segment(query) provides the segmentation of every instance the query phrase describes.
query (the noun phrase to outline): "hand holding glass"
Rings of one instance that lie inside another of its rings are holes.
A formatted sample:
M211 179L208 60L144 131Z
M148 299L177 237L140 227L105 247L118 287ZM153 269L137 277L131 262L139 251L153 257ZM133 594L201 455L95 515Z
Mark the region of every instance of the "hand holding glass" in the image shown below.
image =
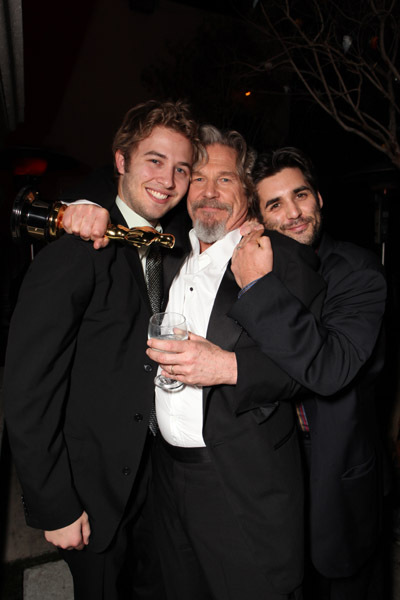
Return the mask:
M168 312L156 313L150 318L148 334L149 338L168 340L184 340L188 339L188 330L186 320L184 316L178 313ZM185 384L174 379L168 378L162 375L158 375L154 381L157 386L168 391L175 391L181 389Z

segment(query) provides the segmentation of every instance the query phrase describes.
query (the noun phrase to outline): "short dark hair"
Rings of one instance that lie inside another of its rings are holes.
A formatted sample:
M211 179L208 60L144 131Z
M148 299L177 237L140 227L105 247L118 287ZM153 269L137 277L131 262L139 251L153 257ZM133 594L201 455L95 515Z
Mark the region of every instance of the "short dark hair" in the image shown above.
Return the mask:
M317 199L319 188L317 176L314 165L309 157L300 149L293 147L284 147L268 153L263 153L258 156L252 172L253 181L255 186L263 180L278 173L287 168L297 168L301 171L315 198ZM256 191L254 198L254 204L251 211L261 220L261 216L259 206L259 199Z
M251 172L255 162L256 156L256 152L248 146L244 138L239 132L232 130L222 131L212 125L207 124L200 127L200 139L204 147L211 145L218 144L229 147L236 151L237 155L236 164L237 171L244 188L246 196L249 202L249 206L253 205L254 187Z
M199 156L203 151L199 140L197 123L193 119L189 105L183 100L162 102L151 100L150 101L136 105L127 112L113 140L112 149L114 157L117 150L121 151L127 165L129 164L131 155L139 143L150 135L155 127L160 126L168 128L180 133L188 139L193 144L193 160L197 161Z

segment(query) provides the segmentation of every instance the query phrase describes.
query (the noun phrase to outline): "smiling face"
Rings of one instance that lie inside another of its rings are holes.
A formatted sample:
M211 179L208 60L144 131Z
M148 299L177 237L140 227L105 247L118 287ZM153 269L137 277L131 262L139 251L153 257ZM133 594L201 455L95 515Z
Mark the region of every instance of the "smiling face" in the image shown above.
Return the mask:
M201 242L202 251L227 233L237 228L245 221L248 208L248 202L242 182L238 174L236 165L237 155L233 148L216 143L207 147L208 162L202 161L193 171L188 197L188 212L193 222L193 226Z
M321 215L322 201L320 194L315 197L314 192L306 181L303 174L299 168L284 168L283 170L260 181L257 185L257 190L260 202L260 208L262 219L266 229L275 230L304 244L309 245L315 244L319 237L322 219Z
M190 173L193 157L193 148L191 142L182 134L166 127L156 126L148 137L140 141L130 156L129 164L127 164L121 151L117 150L115 154L115 161L119 176L118 193L122 200L139 215L155 225L163 215L177 204L185 194L189 185Z

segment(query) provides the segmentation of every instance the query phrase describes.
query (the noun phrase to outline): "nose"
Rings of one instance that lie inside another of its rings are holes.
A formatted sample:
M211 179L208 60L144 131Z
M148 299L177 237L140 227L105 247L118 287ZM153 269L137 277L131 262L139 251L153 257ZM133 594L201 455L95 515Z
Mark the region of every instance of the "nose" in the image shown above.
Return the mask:
M293 199L288 202L286 206L286 217L289 219L296 219L300 217L302 213L300 205Z
M217 186L213 180L210 179L206 181L204 192L204 196L208 198L215 198L218 194Z
M157 178L157 182L159 183L167 189L171 189L175 187L175 172L173 168L166 167L159 172Z

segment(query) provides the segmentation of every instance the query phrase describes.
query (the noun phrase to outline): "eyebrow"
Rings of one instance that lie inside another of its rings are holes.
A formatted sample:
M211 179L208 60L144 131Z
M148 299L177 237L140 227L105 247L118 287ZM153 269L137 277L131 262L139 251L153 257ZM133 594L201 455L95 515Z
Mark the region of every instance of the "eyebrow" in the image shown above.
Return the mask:
M230 175L228 176L238 177L238 176L237 172L233 171L223 171L219 173L219 176Z
M292 190L292 194L296 194L302 191L307 190L311 192L312 192L311 188L309 186L305 185L301 186L300 186ZM271 205L280 200L280 198L279 196L265 202L265 206L266 208Z
M239 177L237 173L234 171L222 171L217 173L218 177L225 176L227 175L235 177ZM201 174L202 174L202 170L200 169L193 171L192 175Z
M150 156L148 155L156 156L163 159L165 159L169 158L165 155L156 151L152 150L150 150L143 155L146 156ZM181 165L186 166L190 169L191 169L191 165L188 163L183 161L179 161L177 164Z

